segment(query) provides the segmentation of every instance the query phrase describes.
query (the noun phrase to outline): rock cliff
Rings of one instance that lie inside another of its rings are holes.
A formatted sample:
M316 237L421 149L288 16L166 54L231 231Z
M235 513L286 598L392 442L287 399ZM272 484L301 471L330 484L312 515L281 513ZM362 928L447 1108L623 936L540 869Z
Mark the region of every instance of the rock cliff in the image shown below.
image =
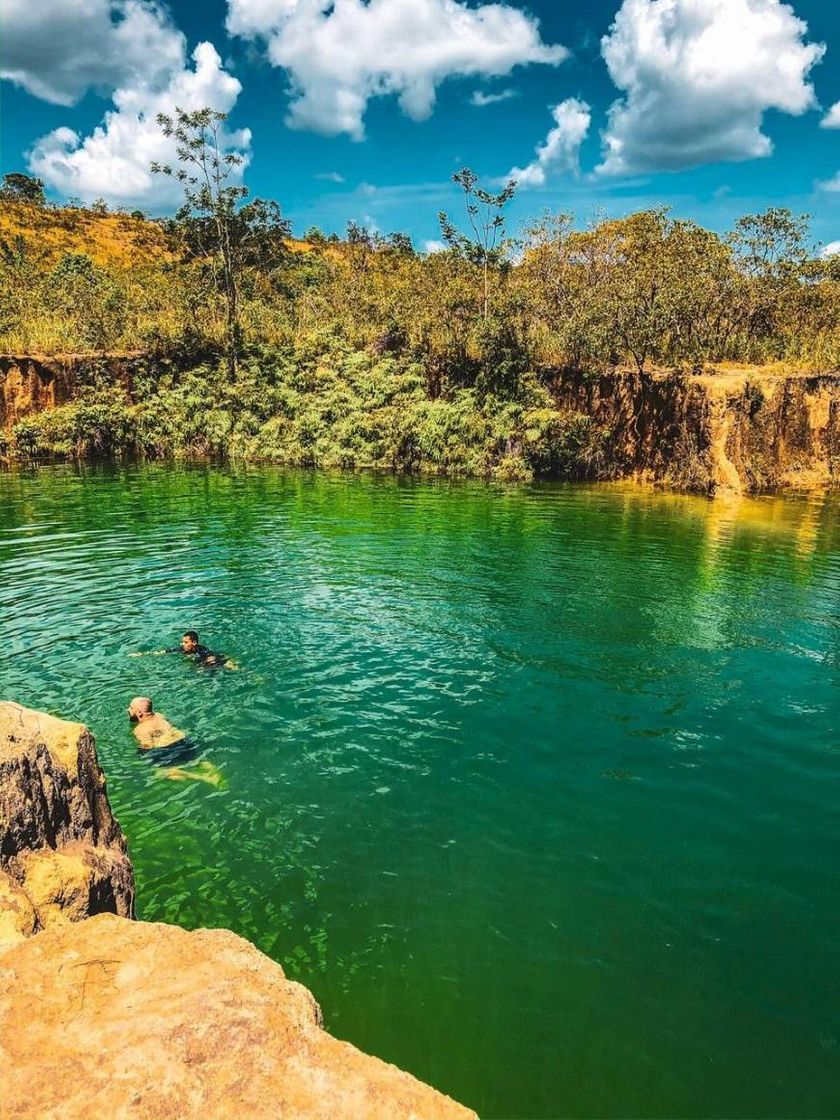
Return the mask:
M137 362L145 357L139 353L92 355L79 354L46 356L31 355L21 356L0 355L0 432L11 429L15 424L28 416L72 401L79 388L101 376L131 395Z
M745 493L840 484L840 373L800 374L769 367L727 368L696 375L618 370L597 375L569 372L546 373L558 408L591 416L603 448L588 477L599 479L631 478L709 494L725 491ZM128 400L133 400L137 364L149 360L136 353L95 356L80 355L50 358L0 356L0 436L27 416L72 400L81 387L99 377L119 387Z
M30 356L17 358L0 356L0 429L10 429L20 420L31 414L66 403L72 396L75 383L73 362L56 358L44 359Z
M725 491L744 493L840 484L840 374L800 375L753 367L688 376L660 373L613 372L599 376L561 374L552 383L558 407L591 416L603 439L603 455L597 469L599 477L637 479L710 494Z
M402 1071L333 1038L321 1028L319 1008L306 988L286 979L281 968L228 930L187 930L103 915L78 924L52 928L0 953L0 1080L4 1087L3 1120L89 1120L91 1116L202 1120L257 1120L278 1117L288 1120L466 1120L474 1114Z
M0 701L0 1116L5 1120L89 1120L90 1116L137 1117L146 1120L268 1120L467 1120L475 1114L402 1071L331 1037L323 1028L319 1007L306 988L286 978L281 968L248 943L227 930L186 931L174 926L133 921L134 879L124 837L112 813L92 737L86 727Z
M16 940L54 924L67 924L105 911L131 918L134 912L134 877L124 837L110 807L92 736L83 725L69 722L7 702L0 702L0 908L0 938Z

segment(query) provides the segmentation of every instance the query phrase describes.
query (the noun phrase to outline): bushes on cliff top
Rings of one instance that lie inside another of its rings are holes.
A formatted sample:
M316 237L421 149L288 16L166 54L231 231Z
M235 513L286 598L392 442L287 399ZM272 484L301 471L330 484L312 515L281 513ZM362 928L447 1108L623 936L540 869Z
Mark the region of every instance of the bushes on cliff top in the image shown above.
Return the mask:
M288 251L245 255L239 265L238 312L244 347L306 346L311 335L329 332L355 350L379 344L391 352L406 350L423 365L428 397L474 382L493 346L498 361L482 369L498 382L517 365L517 346L526 349L525 368L595 370L615 365L697 368L705 363L786 361L823 370L840 366L840 257L821 257L811 243L805 219L776 208L740 220L726 237L657 209L577 227L571 214L548 214L527 226L517 244L509 243L487 273L494 322L487 346L483 270L463 252L416 254L405 236L382 238L351 224L346 241L318 236L307 242L288 241ZM0 348L15 353L125 350L206 352L224 345L226 319L211 260L201 256L200 230L142 219L10 202L0 218Z

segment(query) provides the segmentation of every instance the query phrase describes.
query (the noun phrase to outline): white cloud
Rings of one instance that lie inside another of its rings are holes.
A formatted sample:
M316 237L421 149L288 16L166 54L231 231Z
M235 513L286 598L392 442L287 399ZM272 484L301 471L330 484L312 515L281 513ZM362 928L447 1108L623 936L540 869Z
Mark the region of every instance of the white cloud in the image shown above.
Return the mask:
M816 185L819 189L833 193L840 192L840 171L838 171L831 179L817 182Z
M840 255L840 239L829 243L824 246L821 252L821 257L826 257Z
M840 128L840 101L838 101L828 111L820 123L820 127L828 129Z
M612 80L625 95L611 106L604 141L604 159L597 171L602 174L627 174L692 167L706 162L746 160L771 154L772 140L761 131L765 111L773 109L796 116L816 106L814 91L807 79L810 69L823 57L825 45L804 42L808 27L783 0L625 0L600 47Z
M181 200L180 185L165 177L152 175L149 169L150 162L172 163L175 158L175 142L164 137L156 121L157 112L172 114L175 106L189 112L206 106L225 113L233 107L241 88L239 81L224 71L218 54L210 43L200 43L193 53L194 68L181 61L183 68L173 73L163 89L150 89L145 84L115 90L113 94L114 109L106 113L102 124L84 139L68 128L58 128L38 141L29 155L29 169L64 195L75 195L87 201L100 196L111 202L162 205ZM251 133L246 129L222 136L226 150L238 149L246 160Z
M543 43L537 19L501 2L473 7L457 0L228 0L227 28L232 35L264 42L270 64L288 72L292 97L286 121L289 126L330 135L347 134L356 139L364 138L364 114L371 98L395 95L403 112L416 121L428 118L434 107L438 86L453 75L503 76L516 66L531 63L559 64L568 54L565 48Z
M474 90L470 98L470 104L476 107L483 107L508 100L518 96L518 91L512 88L506 88L497 92L485 92L481 90Z
M336 171L332 171L328 172L318 173L315 176L316 179L332 182L337 184L341 184L345 182L345 177Z
M549 132L544 142L535 148L535 159L524 168L513 168L509 174L520 187L542 187L551 173L566 171L575 174L579 173L579 149L587 134L591 121L590 105L579 99L570 97L551 109L556 124Z
M447 251L448 247L444 241L432 239L428 239L423 242L422 251L426 254L434 254Z
M109 93L114 87L142 80L148 84L178 65L185 51L183 36L172 25L163 9L149 0L3 0L3 43L0 77L11 80L39 98L61 105L74 105L90 88Z

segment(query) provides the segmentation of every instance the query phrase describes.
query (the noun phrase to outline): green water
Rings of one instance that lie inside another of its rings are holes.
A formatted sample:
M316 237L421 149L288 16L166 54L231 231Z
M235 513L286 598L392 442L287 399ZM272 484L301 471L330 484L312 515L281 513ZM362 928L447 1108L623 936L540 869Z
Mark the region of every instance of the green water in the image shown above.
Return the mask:
M278 472L141 469L0 474L0 695L85 721L92 727L137 870L140 916L192 925L226 925L251 939L315 992L332 1032L410 1070L488 1116L833 1117L840 1114L840 506L837 499L762 499L727 505L625 489L563 486L499 487ZM150 694L169 719L191 732L228 779L226 790L163 781L135 752L124 709L133 693ZM129 658L128 652L175 644L187 625L242 662L240 673L203 671L174 657Z

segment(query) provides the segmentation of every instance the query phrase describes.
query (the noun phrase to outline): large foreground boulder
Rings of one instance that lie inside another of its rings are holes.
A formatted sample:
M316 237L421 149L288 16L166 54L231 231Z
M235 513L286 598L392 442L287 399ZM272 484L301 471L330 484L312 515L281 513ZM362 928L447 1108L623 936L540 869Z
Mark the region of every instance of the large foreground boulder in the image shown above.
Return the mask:
M124 836L108 802L105 777L99 765L93 738L86 727L0 700L0 872L4 873L0 885L0 942L13 941L56 923L65 925L102 912L134 917L134 876Z
M1 1113L6 1120L87 1120L91 1117L202 1120L467 1120L475 1114L400 1070L331 1037L322 1029L319 1008L306 988L286 979L281 968L243 939L226 930L187 931L168 925L128 921L109 914L76 924L55 926L0 952L0 1083L3 1087Z

